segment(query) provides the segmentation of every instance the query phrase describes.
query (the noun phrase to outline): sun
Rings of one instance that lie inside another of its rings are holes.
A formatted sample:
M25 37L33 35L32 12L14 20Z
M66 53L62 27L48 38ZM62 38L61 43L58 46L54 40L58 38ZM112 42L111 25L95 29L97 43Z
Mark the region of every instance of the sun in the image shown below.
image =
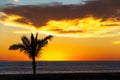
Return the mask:
M67 58L65 54L66 53L64 53L60 51L51 51L53 52L44 53L40 56L39 60L48 61L60 61L67 60Z
M12 0L15 2L19 2L21 0Z

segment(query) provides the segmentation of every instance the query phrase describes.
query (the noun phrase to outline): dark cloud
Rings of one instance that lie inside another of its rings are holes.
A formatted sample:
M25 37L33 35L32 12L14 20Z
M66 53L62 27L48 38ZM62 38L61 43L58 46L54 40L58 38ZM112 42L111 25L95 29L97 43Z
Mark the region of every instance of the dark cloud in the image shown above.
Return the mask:
M63 33L61 34L68 33L79 33L80 32L81 33L85 31L79 30L73 30L65 31L61 29L52 29L49 31L55 31L57 33Z
M14 21L22 23L25 24L31 24L29 23L30 21L24 18L21 18Z
M68 19L83 18L87 16L90 16L91 15L97 18L103 18L103 20L113 17L117 17L119 20L120 16L120 0L88 0L90 1L86 1L86 3L82 5L62 5L60 4L52 5L46 6L48 5L31 5L15 6L11 7L2 9L1 11L6 13L7 14L12 14L19 15L23 17L23 18L15 21L23 23L28 24L28 21L32 23L34 26L38 27L44 25L50 20L59 20Z

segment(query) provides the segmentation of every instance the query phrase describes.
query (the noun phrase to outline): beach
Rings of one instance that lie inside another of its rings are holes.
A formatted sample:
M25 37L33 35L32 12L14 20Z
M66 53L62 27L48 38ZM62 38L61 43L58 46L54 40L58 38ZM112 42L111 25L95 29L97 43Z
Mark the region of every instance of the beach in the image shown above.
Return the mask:
M53 74L38 74L34 75L30 74L8 74L0 75L0 80L120 80L120 73L62 73L58 74L60 73L57 73Z

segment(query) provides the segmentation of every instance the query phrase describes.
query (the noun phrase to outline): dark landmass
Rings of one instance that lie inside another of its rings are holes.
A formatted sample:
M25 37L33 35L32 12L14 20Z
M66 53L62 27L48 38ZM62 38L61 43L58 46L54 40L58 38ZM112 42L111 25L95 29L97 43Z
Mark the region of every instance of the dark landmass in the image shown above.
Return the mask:
M55 73L53 74L38 74L34 75L30 74L6 74L0 75L0 80L120 80L120 73Z

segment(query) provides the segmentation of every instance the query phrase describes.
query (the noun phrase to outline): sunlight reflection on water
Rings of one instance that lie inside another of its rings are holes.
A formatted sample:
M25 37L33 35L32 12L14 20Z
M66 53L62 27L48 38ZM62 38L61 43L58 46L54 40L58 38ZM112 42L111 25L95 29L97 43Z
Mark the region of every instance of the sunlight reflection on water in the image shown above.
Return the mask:
M103 73L104 71L104 73L108 72L106 73L111 72L120 72L120 61L115 61L117 62L37 62L37 73L41 74L44 73ZM32 67L31 62L0 62L0 74L32 74Z

